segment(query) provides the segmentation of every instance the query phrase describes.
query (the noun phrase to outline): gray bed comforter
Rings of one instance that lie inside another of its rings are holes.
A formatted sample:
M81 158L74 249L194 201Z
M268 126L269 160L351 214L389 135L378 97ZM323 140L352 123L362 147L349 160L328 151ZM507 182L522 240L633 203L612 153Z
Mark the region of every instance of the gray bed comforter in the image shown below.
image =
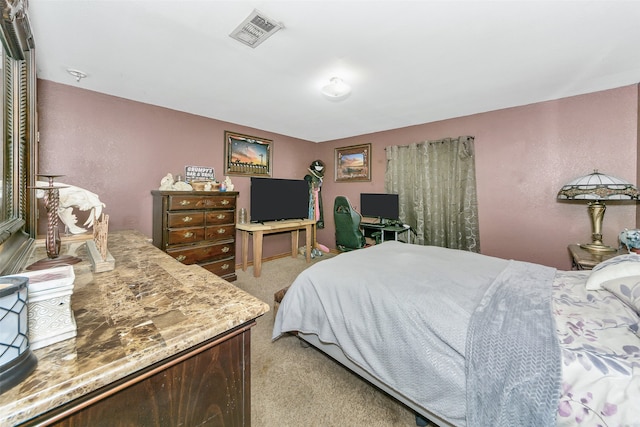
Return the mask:
M520 282L519 272L509 273L516 262L467 252L434 247L411 245L391 241L365 249L342 254L315 264L301 273L291 286L281 304L274 324L273 340L290 330L316 334L322 342L338 345L350 360L421 408L457 426L467 425L467 406L473 408L483 404L478 400L467 404L466 355L470 344L472 355L486 352L475 345L486 340L479 333L490 320L471 320L477 308L484 307L483 314L495 309L485 298L487 292L501 294L497 279ZM523 330L502 326L498 332L521 334ZM506 314L509 301L504 299L498 305ZM467 335L471 324L475 335L469 342ZM475 399L481 394L471 393L470 397ZM479 386L473 379L470 387ZM546 280L545 273L537 278ZM474 365L486 363L480 359ZM534 365L533 370L545 369ZM503 389L509 396L513 391ZM511 348L502 348L507 354ZM503 369L504 365L490 368Z

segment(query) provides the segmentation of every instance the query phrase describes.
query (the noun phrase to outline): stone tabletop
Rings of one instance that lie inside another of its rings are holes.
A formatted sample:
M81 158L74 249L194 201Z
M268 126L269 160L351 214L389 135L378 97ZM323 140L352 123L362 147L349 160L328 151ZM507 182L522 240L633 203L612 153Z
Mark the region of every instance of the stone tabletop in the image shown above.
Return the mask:
M116 268L110 272L92 273L85 242L65 243L65 251L82 259L80 263L74 265L75 279L71 305L77 325L77 336L34 351L38 361L37 369L18 385L0 395L0 426L15 425L30 419L182 351L194 346L264 314L270 309L267 304L198 266L183 265L152 245L144 235L136 231L122 231L109 234L108 250L115 259ZM43 248L36 245L27 264L46 256Z

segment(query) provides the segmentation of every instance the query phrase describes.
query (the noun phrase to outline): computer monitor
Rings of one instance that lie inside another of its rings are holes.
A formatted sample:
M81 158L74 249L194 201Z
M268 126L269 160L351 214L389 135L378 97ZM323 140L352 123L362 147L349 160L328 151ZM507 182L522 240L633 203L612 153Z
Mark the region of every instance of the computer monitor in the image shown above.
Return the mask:
M399 221L399 199L397 194L379 193L361 193L360 198L360 212L363 217L379 218L383 223L386 220Z

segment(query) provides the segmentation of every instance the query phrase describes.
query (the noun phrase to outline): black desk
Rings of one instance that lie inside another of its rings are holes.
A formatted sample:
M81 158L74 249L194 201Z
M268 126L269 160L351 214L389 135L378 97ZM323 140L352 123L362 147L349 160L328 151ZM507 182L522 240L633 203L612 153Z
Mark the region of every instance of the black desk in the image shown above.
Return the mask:
M410 230L410 226L405 224L399 225L387 225L376 223L371 223L361 222L361 227L363 228L366 237L370 237L371 234L379 231L381 234L381 242L384 242L385 238L385 235L392 237L393 239L397 241L399 235ZM411 234L407 232L407 243L411 243L410 238Z

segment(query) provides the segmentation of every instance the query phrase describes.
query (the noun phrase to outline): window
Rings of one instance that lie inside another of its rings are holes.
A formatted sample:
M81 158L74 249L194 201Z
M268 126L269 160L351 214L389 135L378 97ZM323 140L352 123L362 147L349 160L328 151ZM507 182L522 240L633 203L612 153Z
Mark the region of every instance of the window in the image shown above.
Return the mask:
M35 192L28 188L34 184L34 174L36 159L35 143L36 139L35 106L36 79L35 74L35 50L26 8L26 0L0 0L1 14L0 18L1 62L1 91L2 113L0 120L2 139L2 148L0 157L0 274L10 274L18 271L35 236L35 204Z

